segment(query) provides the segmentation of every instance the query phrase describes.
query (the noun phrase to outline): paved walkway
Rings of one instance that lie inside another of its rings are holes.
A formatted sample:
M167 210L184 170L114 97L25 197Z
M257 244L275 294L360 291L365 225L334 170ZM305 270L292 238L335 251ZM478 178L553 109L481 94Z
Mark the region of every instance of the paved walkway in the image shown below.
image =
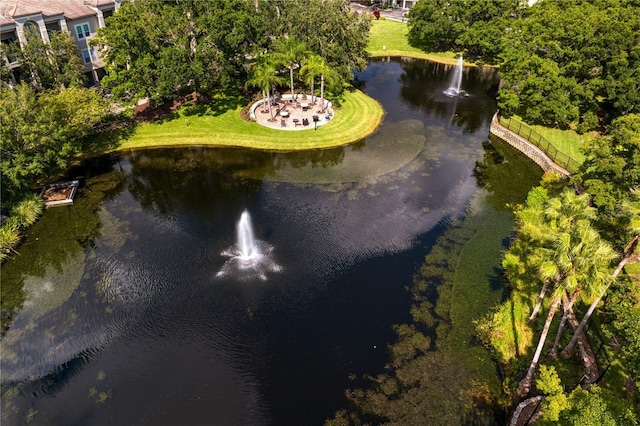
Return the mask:
M407 22L407 18L403 15L410 10L399 7L395 7L392 9L380 9L381 15L388 19L396 20L403 22ZM359 3L355 2L350 2L350 10L360 13L368 13L372 14L376 6L364 6Z

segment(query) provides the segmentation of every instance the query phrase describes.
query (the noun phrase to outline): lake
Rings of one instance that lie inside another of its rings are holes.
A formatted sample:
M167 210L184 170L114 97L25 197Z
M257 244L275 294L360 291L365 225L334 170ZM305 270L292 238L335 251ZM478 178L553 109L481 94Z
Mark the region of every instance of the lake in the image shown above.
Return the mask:
M461 86L470 96L451 97L444 94L454 67L419 60L373 59L366 70L355 75L354 85L383 104L386 114L378 132L355 144L333 149L291 153L260 152L243 149L192 148L143 150L91 159L68 175L82 183L73 206L51 208L28 232L17 256L2 266L2 425L284 425L319 425L347 404L345 389L366 385L363 375L381 373L389 359L388 346L397 340L392 325L410 322L411 295L407 290L426 256L453 225L462 221L492 231L485 250L475 253L492 267L486 275L477 275L477 288L499 301L504 290L499 278L500 253L506 246L514 222L506 203L522 202L528 190L539 181L543 171L513 149L488 137L499 76L494 69L465 69ZM249 212L252 233L263 257L259 263L244 267L231 261L238 237L236 227L243 211ZM498 367L491 365L495 380L499 381Z

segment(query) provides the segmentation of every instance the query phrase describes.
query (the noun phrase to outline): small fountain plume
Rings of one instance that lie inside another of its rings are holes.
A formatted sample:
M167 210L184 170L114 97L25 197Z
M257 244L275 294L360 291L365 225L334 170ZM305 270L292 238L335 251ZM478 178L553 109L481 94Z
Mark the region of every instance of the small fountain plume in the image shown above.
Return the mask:
M243 260L250 261L260 254L256 251L255 241L248 211L245 210L242 214L237 226L239 257Z
M249 213L246 209L241 215L240 219L237 224L237 244L222 252L222 255L230 258L223 266L216 276L220 277L225 276L231 273L236 275L236 277L245 280L251 280L257 278L263 280L267 280L267 272L279 272L282 268L271 259L271 255L273 248L264 242L255 239L250 217Z
M455 97L460 96L468 96L467 92L461 89L462 78L463 70L463 60L462 56L460 56L451 79L450 86L444 93L449 96Z

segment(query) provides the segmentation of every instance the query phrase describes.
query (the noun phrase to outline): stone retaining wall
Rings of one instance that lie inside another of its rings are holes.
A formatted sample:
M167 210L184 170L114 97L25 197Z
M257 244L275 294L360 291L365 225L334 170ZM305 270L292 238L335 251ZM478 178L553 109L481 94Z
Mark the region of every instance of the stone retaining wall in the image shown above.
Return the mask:
M545 172L554 171L565 177L569 177L572 175L567 170L553 162L541 149L534 145L524 138L508 129L500 124L498 118L498 112L496 112L493 117L490 128L490 133L498 137L520 151L541 167Z

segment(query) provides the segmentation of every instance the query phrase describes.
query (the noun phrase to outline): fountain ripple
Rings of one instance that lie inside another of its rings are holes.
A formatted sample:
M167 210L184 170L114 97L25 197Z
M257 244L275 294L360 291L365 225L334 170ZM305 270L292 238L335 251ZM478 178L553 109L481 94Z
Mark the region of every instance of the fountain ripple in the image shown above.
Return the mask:
M249 213L246 209L242 214L237 226L237 244L225 250L221 253L223 256L230 257L225 263L216 276L221 277L231 274L242 280L253 280L258 279L266 281L268 272L279 272L282 270L281 266L274 262L272 258L273 247L262 241L255 239L250 217Z

